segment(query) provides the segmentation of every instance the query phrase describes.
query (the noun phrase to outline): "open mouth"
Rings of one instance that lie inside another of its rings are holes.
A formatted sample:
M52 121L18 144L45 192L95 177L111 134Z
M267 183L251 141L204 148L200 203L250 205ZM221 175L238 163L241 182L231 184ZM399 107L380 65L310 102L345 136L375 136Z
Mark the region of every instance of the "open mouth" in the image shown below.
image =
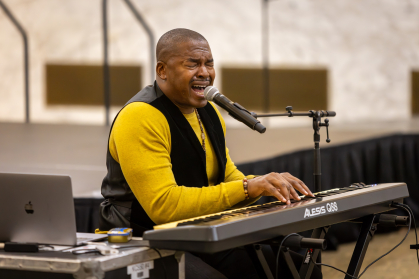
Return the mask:
M192 90L195 92L203 95L204 91L207 86L203 85L192 85Z

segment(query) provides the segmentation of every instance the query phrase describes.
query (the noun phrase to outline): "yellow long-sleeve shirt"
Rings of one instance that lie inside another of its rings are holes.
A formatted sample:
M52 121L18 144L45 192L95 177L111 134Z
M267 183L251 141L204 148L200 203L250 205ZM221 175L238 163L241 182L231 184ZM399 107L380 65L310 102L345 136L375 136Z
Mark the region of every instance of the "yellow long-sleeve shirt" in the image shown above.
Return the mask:
M256 200L245 200L242 181L244 175L239 171L231 160L226 147L227 160L224 183L214 185L217 178L218 168L216 156L211 143L204 127L206 142L206 168L208 179L208 185L201 185L206 187L188 187L177 185L172 169L170 156L171 148L171 138L169 125L164 115L157 109L147 103L135 102L126 106L119 114L112 129L109 142L109 147L111 155L120 165L127 182L139 202L153 222L160 224L207 214L216 213L235 206L242 206L253 202ZM200 126L196 114L183 114L192 127L201 143L202 143ZM218 110L214 107L220 119L225 136L225 124Z

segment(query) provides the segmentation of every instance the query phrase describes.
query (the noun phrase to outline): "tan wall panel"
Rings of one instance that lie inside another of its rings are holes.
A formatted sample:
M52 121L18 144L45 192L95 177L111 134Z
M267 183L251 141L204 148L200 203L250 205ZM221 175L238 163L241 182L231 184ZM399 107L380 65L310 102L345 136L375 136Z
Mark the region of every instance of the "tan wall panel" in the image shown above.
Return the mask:
M284 111L286 106L293 106L293 110L304 110L302 111L312 110L327 109L328 84L327 69L270 69L270 92L269 107L270 111ZM258 68L222 68L222 92L232 100L239 103L250 110L258 111L262 111L264 102L262 79L262 69Z
M225 95L230 99L235 102L239 103L243 106L249 109L257 111L262 111L263 105L262 75L262 71L260 69L226 68L221 68L222 82L222 91L221 93Z
M270 72L270 111L284 111L286 106L293 106L294 110L302 111L315 110L327 110L327 70L323 69L272 69Z
M412 114L416 115L419 114L419 71L412 71L411 76L411 101L412 107L411 105L412 110Z
M104 105L103 74L103 70L102 66L96 65L68 65L46 64L46 77L47 105ZM111 98L111 105L118 106L122 106L134 95L141 89L141 66L110 66Z

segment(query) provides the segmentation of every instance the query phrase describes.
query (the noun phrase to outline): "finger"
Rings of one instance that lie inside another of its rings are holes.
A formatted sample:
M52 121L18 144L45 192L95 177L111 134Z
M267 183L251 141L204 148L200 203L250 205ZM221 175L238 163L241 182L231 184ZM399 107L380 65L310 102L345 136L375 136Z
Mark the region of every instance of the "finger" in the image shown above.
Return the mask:
M278 199L278 200L286 203L288 201L280 192L276 187L272 186L271 186L267 189L270 194Z
M306 195L314 196L310 190L305 184L305 183L296 177L295 177L288 173L284 173L285 176L289 177L297 182L302 188L302 190L301 191L298 187L297 190Z
M268 181L280 191L283 196L287 199L287 204L289 204L290 194L290 190L292 187L293 186L289 183L282 177L277 173L275 173L270 176L269 177Z
M299 192L303 194L308 195L308 193L302 186L299 182L293 179L287 178L288 182L292 185L294 189L298 190ZM297 195L299 194L297 193L296 193Z
M291 196L296 200L301 200L301 199L295 189L291 187L290 190L290 196Z
M302 187L297 181L290 178L294 176L286 176L282 174L277 174L278 179L282 179L282 180L287 182L287 186L286 184L289 193L289 197L299 201L302 199L298 196L300 195L293 189L295 188L300 191L306 192L305 191Z

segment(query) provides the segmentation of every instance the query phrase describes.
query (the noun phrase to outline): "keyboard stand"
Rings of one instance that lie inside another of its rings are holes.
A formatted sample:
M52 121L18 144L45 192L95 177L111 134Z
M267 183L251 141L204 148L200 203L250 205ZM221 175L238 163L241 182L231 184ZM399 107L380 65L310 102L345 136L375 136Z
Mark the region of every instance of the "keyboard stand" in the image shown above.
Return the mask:
M259 277L265 279L275 279L275 270L271 270L270 267L275 268L276 266L276 256L278 252L279 246L283 238L282 237L265 241L261 243L257 244L246 245L245 248L254 264ZM313 259L314 262L320 258L320 249L308 249L304 257L304 260L299 270L296 267L289 253L289 248L282 246L280 254L285 261L294 279L307 279L311 276L314 266L313 262L309 259ZM310 238L323 239L324 238L330 226L314 229ZM278 274L281 274L281 270L278 268Z
M377 215L369 215L362 218L362 225L361 229L351 260L348 268L347 273L357 277L358 276L365 256L369 243L371 240L377 229L378 220ZM345 279L353 279L346 274Z
M245 245L244 247L246 250L254 265L260 279L274 279L274 272L269 268L275 266L275 260L276 258L273 251L269 245L263 244L251 244L249 245Z
M301 279L309 279L313 270L314 266L315 266L313 262L321 262L321 253L320 249L307 249L306 253L305 254L303 262L300 268L299 273ZM329 230L330 226L326 226L328 227L325 227L314 229L312 233L311 238L324 239L328 230Z
M276 268L276 257L279 247L280 241L277 239L272 239L259 244L246 245L245 248L251 258L260 279L275 279L275 270L271 270L271 267ZM378 215L372 214L356 220L358 222L362 222L362 227L347 270L347 273L353 276L358 276L369 244L377 229L378 219ZM311 278L312 272L315 265L313 262L321 262L321 249L307 249L304 257L304 261L298 271L290 256L288 247L282 247L281 250L282 257L285 261L294 279L307 279ZM313 230L311 238L324 239L329 227L321 227ZM344 279L352 279L350 276L346 275ZM278 270L278 274L280 274L280 270Z

